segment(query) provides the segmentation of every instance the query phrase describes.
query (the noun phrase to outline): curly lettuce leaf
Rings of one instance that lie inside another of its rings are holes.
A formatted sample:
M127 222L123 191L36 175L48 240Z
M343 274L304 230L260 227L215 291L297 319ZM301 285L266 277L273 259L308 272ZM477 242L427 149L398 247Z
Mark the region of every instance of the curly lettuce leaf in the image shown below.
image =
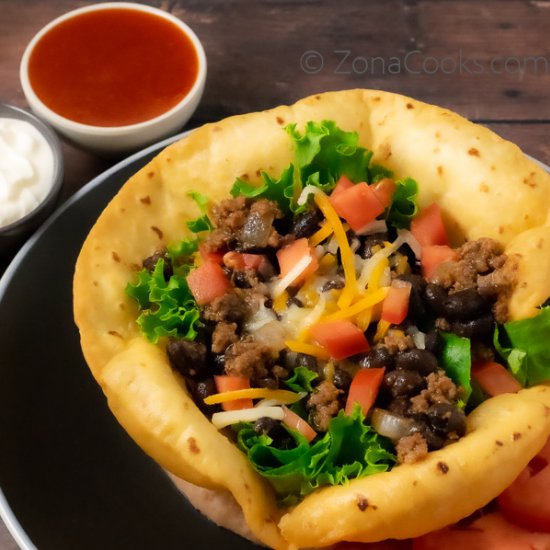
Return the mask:
M164 259L160 258L152 272L142 269L138 274L138 279L135 284L129 283L125 290L128 296L135 300L141 312L137 320L138 325L145 336L151 343L157 343L160 337L176 336L192 340L196 339L199 322L199 310L186 282L185 276L180 274L173 274L167 281L164 274Z
M277 202L283 211L286 212L290 209L290 205L293 201L294 197L294 172L295 166L292 164L284 170L279 178L274 178L265 172L261 172L262 183L259 185L254 185L241 178L237 178L230 191L231 195L234 197L241 195L248 198L262 197Z
M200 209L201 214L198 218L186 222L187 227L194 233L198 233L204 231L209 231L213 229L213 225L208 216L206 210L208 203L208 198L204 195L197 192L190 192L186 194L196 202Z
M443 342L443 346L440 357L441 365L451 380L462 389L461 399L463 404L467 403L472 392L471 379L471 343L469 338L465 338L449 332L439 332Z
M327 193L331 192L340 176L344 174L354 182L369 181L369 164L372 156L372 152L358 145L358 134L354 132L346 132L337 127L334 121L326 120L321 122L308 122L302 135L297 129L295 124L288 125L285 129L294 142L295 160L284 170L279 178L275 178L262 171L261 175L262 181L259 185L254 185L240 178L236 180L231 190L232 196L261 197L276 201L283 212L299 212L306 208L296 205L296 199L306 185L313 185Z
M550 380L550 349L548 345L550 338L550 307L542 307L538 316L506 323L501 327L496 327L493 340L495 347L499 353L506 361L511 371L522 386L532 386Z
M397 228L404 228L408 229L412 220L418 213L418 205L417 201L418 191L418 186L415 180L411 178L406 178L396 181L396 187L389 210L386 218L388 222Z
M313 390L312 383L319 375L306 367L302 366L299 366L295 368L291 377L283 381L286 386L291 390L300 393L304 392L311 393Z
M342 409L336 417L331 420L328 431L318 440L310 444L301 433L286 428L294 440L295 446L288 449L278 449L273 444L273 440L266 435L255 434L252 424L244 424L239 427L238 436L239 446L248 456L254 468L272 484L280 500L287 505L297 502L320 486L345 484L350 479L363 477L390 469L396 461L392 444L373 430L370 426L366 425L360 407L356 406L352 414L347 417Z
M336 123L330 119L319 122L310 121L306 124L303 135L298 131L295 124L288 125L285 129L294 142L296 163L300 170L301 181L303 185L313 184L328 193L333 189L339 177L344 174L353 182L366 181L368 176L368 167L372 156L372 152L358 145L359 139L357 132L346 132L337 127Z

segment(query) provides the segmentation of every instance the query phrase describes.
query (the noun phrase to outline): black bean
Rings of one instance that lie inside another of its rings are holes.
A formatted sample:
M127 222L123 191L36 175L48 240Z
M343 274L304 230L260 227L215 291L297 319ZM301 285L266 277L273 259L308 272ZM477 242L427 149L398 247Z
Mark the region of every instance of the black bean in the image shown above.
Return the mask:
M405 416L408 414L410 407L410 401L409 397L404 396L400 396L395 398L390 401L386 408L392 413L397 414L401 416Z
M429 426L423 421L419 419L416 419L413 424L411 428L411 434L417 432L423 436L427 443L428 447L430 451L437 450L443 447L445 443L445 438L435 433L430 426Z
M335 278L331 279L324 284L321 289L321 292L325 292L329 291L333 289L342 289L345 285L345 281L343 277L333 277Z
M304 305L302 301L298 298L295 296L288 298L286 302L286 306L289 307L292 305L296 305L297 307L302 308Z
M441 351L442 346L443 342L438 330L433 330L425 334L425 349L429 351L435 355L438 356Z
M362 368L378 368L385 367L390 370L394 365L394 356L390 353L386 347L380 346L375 346L359 360L359 363Z
M388 236L387 233L376 233L378 234L369 235L361 238L361 244L357 252L363 259L368 259L374 254L373 249L376 246L384 247L384 242L388 240Z
M426 413L428 421L433 430L440 435L444 436L453 433L460 437L464 435L466 431L466 417L462 409L455 405L444 403L439 403L431 406Z
M193 382L189 384L194 401L201 411L209 415L220 410L220 405L206 405L203 399L218 392L214 381L212 378L208 378L195 383Z
M266 435L273 439L277 447L279 448L283 447L285 442L289 442L290 436L286 430L282 427L280 422L274 419L267 417L260 417L254 424L254 431L259 435Z
M490 303L486 298L482 296L473 288L469 288L455 293L449 294L444 303L444 315L448 320L468 321L479 317L490 309Z
M319 229L319 226L323 218L321 212L317 209L312 209L300 214L296 215L293 220L291 229L291 233L295 234L296 238L310 237L312 235Z
M172 367L186 377L194 377L204 375L208 369L207 360L207 348L203 343L185 340L186 339L170 339L167 345L167 354Z
M339 367L335 368L333 382L335 387L345 392L348 392L352 380L352 376L345 370Z
M445 302L448 296L447 292L442 286L430 283L426 285L424 292L424 297L428 305L434 312L440 316L445 316Z
M408 370L396 369L387 373L384 377L384 382L393 397L410 396L417 394L426 387L426 382L424 377L416 370Z
M301 366L305 367L317 373L318 368L318 364L317 359L313 356L301 353L297 353L295 361L294 368Z
M220 373L220 374L224 372L225 362L225 354L221 353L223 354L215 354L213 357L214 371L215 369L216 373Z
M238 271L233 271L231 276L231 280L235 287L240 288L251 288L252 286L250 282L249 278L245 272L240 270Z
M397 278L411 283L411 291L409 301L408 317L411 319L424 319L427 314L427 309L423 297L426 286L427 283L421 275L411 274L404 275L401 275Z
M464 322L460 322L458 321L451 323L451 331L460 336L474 339L478 341L487 341L491 340L493 334L495 322L493 316L489 313L477 319Z
M419 349L413 349L397 353L395 359L395 367L401 369L415 370L425 376L433 372L437 369L437 360L434 354L427 350Z

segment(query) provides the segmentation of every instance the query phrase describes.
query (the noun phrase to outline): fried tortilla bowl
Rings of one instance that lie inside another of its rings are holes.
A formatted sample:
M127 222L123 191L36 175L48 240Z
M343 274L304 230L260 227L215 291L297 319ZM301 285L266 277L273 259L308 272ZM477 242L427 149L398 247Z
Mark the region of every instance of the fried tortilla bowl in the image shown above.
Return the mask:
M198 189L215 202L226 198L237 175L257 181L261 170L277 175L292 161L292 145L282 127L295 121L300 129L307 121L333 119L342 130L358 132L360 144L374 151L374 161L394 171L396 178L410 176L420 183L419 206L438 202L454 244L487 236L504 243L507 253L518 253L518 284L509 302L511 319L529 318L550 294L550 176L511 143L449 111L394 94L367 90L352 90L318 95L273 110L233 117L203 127L163 151L125 184L94 225L77 261L74 283L74 310L86 361L104 392L114 415L136 442L167 471L193 484L234 495L252 534L265 545L276 549L322 547L343 540L365 542L413 537L450 524L482 507L509 485L550 436L550 386L541 386L489 399L468 417L468 435L417 463L314 492L293 509L278 509L272 488L251 466L244 454L209 422L189 396L182 378L172 370L162 346L149 343L141 335L136 323L137 309L123 291L143 259L156 250L182 239L186 220L197 216L198 208L186 193Z

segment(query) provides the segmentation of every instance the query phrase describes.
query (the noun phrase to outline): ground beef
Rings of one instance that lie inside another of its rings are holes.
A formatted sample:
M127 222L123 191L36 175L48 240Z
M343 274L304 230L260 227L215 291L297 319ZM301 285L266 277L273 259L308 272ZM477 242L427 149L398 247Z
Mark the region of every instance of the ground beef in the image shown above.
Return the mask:
M211 303L206 305L202 315L205 320L209 321L220 322L224 321L240 323L249 315L250 311L249 305L240 292L237 291L240 289L235 289L215 299Z
M420 394L411 398L411 413L425 413L431 405L442 403L455 403L458 397L458 388L450 378L446 376L442 369L438 369L437 371L429 374L426 378L427 388L421 391Z
M507 320L507 304L510 293L516 283L517 273L517 260L513 257L507 257L503 252L503 246L495 240L488 238L484 238L468 242L458 249L458 261L443 262L437 269L435 273L431 278L431 282L439 285L448 290L450 294L474 287L483 296L494 298L493 313L497 322L502 323Z
M385 347L388 351L392 355L415 347L414 341L411 336L400 330L396 329L388 330L388 334L376 345L381 347Z
M418 432L402 438L400 438L396 446L397 458L398 463L411 464L419 461L426 457L428 453L428 446L426 441L422 435Z
M215 227L219 229L225 229L233 233L240 231L244 224L248 211L245 197L240 196L238 197L224 200L214 205L210 212L210 217Z
M268 377L268 368L273 361L271 349L267 346L263 344L249 340L244 339L230 345L225 352L225 374L232 376L236 376L259 379Z
M212 334L212 343L211 348L214 353L222 353L232 344L238 341L239 337L237 333L237 324L233 322L233 323L223 321L217 324Z
M315 428L320 431L327 431L329 422L338 412L340 406L338 397L343 392L335 387L334 383L329 380L323 380L311 395L308 400L307 404L307 408L311 410L311 419Z

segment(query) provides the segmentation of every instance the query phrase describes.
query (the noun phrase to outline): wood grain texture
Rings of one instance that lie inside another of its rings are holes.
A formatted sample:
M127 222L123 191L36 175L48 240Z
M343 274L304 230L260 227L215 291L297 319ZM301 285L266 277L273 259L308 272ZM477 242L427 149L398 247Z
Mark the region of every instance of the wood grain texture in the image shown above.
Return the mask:
M328 0L162 0L145 2L160 7L185 20L196 32L204 45L208 60L208 80L203 100L189 126L194 126L230 115L268 108L320 91L358 87L374 88L397 92L450 108L475 121L479 121L507 139L515 142L528 154L550 165L550 3L545 1L405 0L332 2ZM44 24L63 13L92 2L68 0L0 0L0 101L28 109L19 81L19 62L27 43ZM64 142L65 176L61 200L65 200L88 181L112 165L117 159L103 159ZM17 546L0 521L0 550L15 550ZM0 274L9 259L0 257Z

